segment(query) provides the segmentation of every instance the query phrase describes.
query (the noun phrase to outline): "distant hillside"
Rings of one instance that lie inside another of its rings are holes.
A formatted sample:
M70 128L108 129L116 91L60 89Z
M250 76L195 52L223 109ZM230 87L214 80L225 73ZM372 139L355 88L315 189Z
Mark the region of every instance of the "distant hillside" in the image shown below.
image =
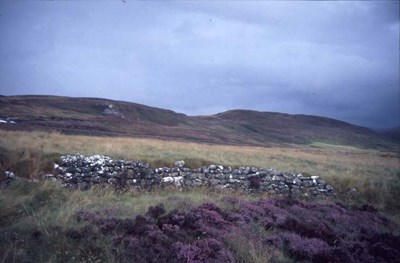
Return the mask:
M309 144L313 142L320 142L368 148L392 148L394 140L366 128L340 121L323 117L243 110L233 110L209 116L199 116L191 117L168 110L151 107L134 103L94 98L76 98L53 96L1 96L0 101L0 129L17 130L55 130L66 133L94 135L147 137L164 139L226 144L264 146L270 146L286 144Z
M377 132L381 134L383 135L389 139L397 142L400 143L400 127L396 127L396 128L381 130Z

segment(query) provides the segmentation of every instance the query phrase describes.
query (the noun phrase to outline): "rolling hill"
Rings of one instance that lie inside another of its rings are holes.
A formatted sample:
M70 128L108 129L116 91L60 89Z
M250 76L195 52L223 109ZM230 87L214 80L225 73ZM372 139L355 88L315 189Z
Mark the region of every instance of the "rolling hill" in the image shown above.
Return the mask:
M388 137L369 129L344 122L324 117L244 110L233 110L209 116L189 116L164 109L156 108L134 103L95 98L77 98L54 96L0 96L0 103L0 129L13 130L33 130L58 131L70 134L82 134L89 135L146 137L173 140L182 140L208 143L241 145L268 146L291 144L310 144L314 142L355 146L365 148L393 148L396 143Z

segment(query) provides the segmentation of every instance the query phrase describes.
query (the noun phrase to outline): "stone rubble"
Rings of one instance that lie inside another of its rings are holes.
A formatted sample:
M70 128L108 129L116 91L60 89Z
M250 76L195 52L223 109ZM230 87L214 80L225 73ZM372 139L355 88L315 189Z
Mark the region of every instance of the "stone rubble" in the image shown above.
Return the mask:
M110 104L106 103L105 108L103 111L104 114L109 115L113 115L115 116L124 118L123 114L120 112L118 110L113 104Z
M75 155L67 155L61 156L59 163L54 165L57 174L46 174L44 177L49 180L60 181L64 186L77 188L85 190L95 185L111 185L121 189L132 188L148 190L152 190L161 187L175 187L189 189L196 187L211 187L215 188L240 190L249 193L261 193L265 192L270 194L287 195L334 195L335 191L332 186L318 176L307 177L298 172L298 174L278 171L274 169L268 169L253 167L245 167L233 168L215 164L210 165L195 169L186 168L183 160L175 162L174 167L163 167L154 169L144 162L138 161L114 160L107 156L101 155L86 156L77 154Z

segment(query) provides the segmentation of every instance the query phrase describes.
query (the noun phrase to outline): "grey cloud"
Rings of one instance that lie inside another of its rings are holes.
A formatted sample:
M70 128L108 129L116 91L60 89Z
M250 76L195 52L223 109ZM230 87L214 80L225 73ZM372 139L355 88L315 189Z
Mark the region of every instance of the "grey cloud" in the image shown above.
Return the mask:
M336 118L371 127L400 126L399 93L399 21L398 2L267 2L263 1L241 2L198 1L176 2L55 2L0 2L0 36L3 41L0 45L0 94L21 94L34 93L77 96L91 96L133 101L153 106L168 108L188 114L210 114L234 108L320 115Z

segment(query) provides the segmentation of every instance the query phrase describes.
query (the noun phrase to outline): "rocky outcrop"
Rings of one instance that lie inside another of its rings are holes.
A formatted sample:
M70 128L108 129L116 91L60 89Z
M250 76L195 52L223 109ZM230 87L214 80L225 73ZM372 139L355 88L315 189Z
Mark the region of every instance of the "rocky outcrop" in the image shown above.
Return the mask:
M132 188L148 190L166 187L190 188L199 187L207 187L238 190L250 193L261 192L266 192L271 194L290 195L331 195L335 193L334 188L324 180L318 176L305 176L300 173L293 173L283 172L273 169L268 169L253 167L245 167L233 168L215 164L208 165L200 168L195 169L187 168L184 161L176 161L174 167L151 168L148 164L138 161L114 160L107 156L100 155L86 156L77 154L75 155L65 155L60 158L60 162L55 165L56 174L47 174L44 178L56 181L60 181L64 186L84 189L88 189L94 185L113 186L121 189Z

